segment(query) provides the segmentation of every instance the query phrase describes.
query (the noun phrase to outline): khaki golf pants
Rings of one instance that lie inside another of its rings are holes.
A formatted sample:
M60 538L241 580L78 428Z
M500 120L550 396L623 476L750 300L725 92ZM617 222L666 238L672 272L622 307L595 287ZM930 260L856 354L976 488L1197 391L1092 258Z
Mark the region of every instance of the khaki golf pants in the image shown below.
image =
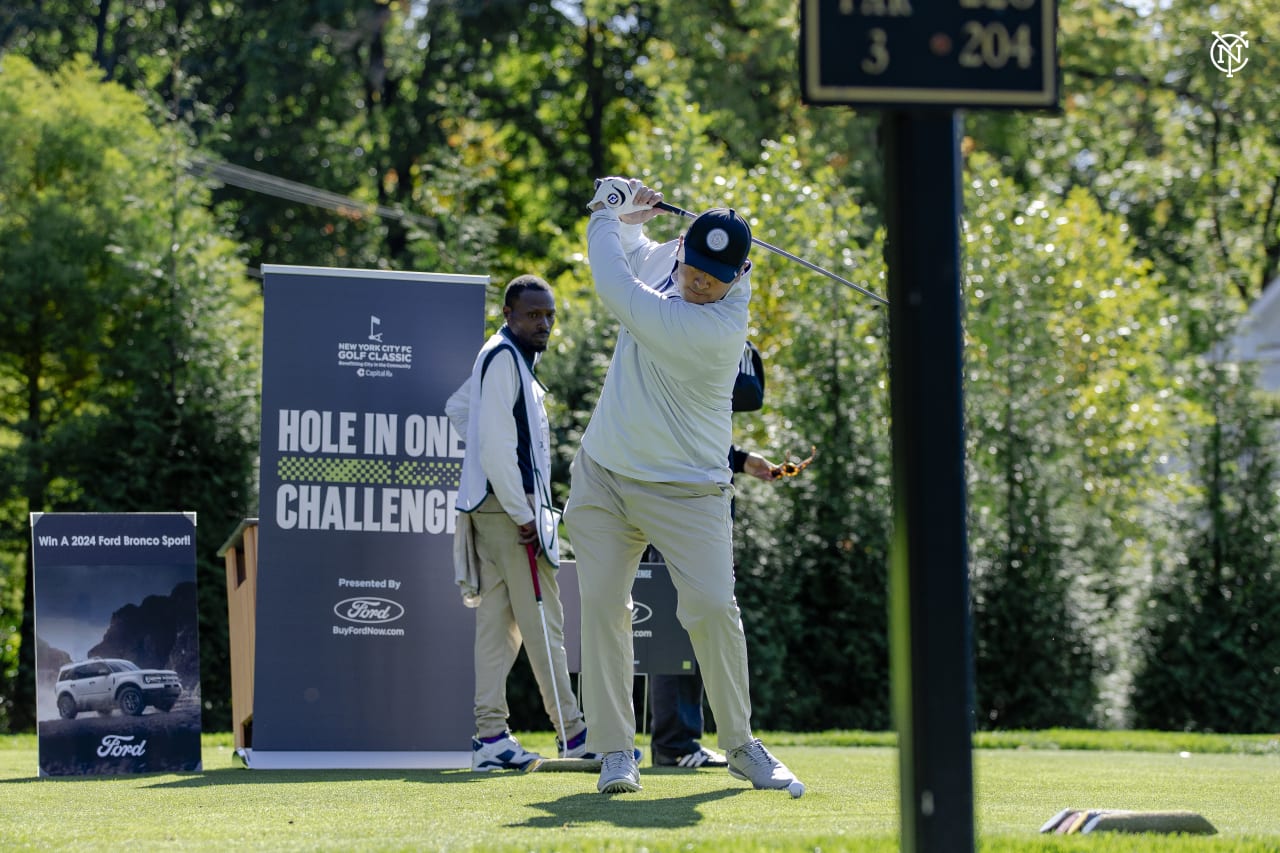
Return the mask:
M690 636L717 727L718 744L724 749L736 748L751 740L749 682L746 643L734 590L730 504L733 487L712 483L651 483L620 476L601 466L580 449L572 465L572 485L564 519L576 557L582 609L582 700L589 722L588 749L593 752L630 751L634 746L636 727L633 699L634 668L631 589L642 553L650 542L664 555L678 596L677 617Z
M572 690L563 637L564 618L556 572L541 556L537 565L552 659L548 661L546 640L531 577L526 546L518 543L518 528L492 494L471 514L480 566L480 606L476 609L475 672L475 712L477 737L490 737L506 731L509 712L506 693L506 682L523 642L539 688L545 710L559 737L572 738L583 729L583 716Z

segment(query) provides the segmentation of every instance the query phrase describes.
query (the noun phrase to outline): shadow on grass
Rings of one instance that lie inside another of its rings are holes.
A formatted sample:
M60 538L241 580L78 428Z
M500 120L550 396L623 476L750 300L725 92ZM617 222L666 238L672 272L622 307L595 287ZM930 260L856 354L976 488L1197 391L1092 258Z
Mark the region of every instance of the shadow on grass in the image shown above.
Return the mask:
M698 809L703 804L717 801L751 790L747 788L727 788L721 790L661 799L646 798L640 799L628 794L604 795L595 792L571 794L552 801L529 803L529 808L543 810L546 814L522 822L506 825L511 828L546 829L563 829L578 824L607 823L621 828L674 829L695 826L704 818Z
M595 791L595 774L584 774L583 782L587 789L553 799L526 804L537 814L524 821L507 825L513 828L542 829L563 829L571 825L606 824L621 828L657 828L676 829L697 826L703 819L701 806L751 791L751 787L732 785L716 790L671 797L654 796L648 785L642 794L601 795ZM475 773L468 770L382 770L360 769L306 770L254 770L231 766L187 774L129 774L12 778L0 780L0 786L37 782L72 784L115 782L138 788L161 790L190 790L244 786L309 785L317 783L391 781L432 785L488 784L494 781L494 774ZM668 775L664 770L650 770L645 775L660 785L654 777ZM501 777L520 777L517 773L505 774Z
M318 783L388 781L436 785L443 784L487 784L498 774L474 773L468 769L422 770L331 769L327 770L253 770L241 767L224 767L190 774L156 773L13 778L0 780L0 786L38 782L70 784L121 782L141 788L168 790L286 785L309 785ZM676 829L695 826L703 821L700 806L751 791L750 787L729 786L722 789L672 797L654 797L648 791L639 795L602 795L595 791L595 774L584 774L584 782L590 789L546 801L528 803L528 808L544 813L519 823L508 824L511 828L562 829L568 826L604 823L621 828L663 828ZM647 778L675 774L664 768L647 770ZM520 773L502 773L501 777L520 777Z
M94 774L42 777L38 776L0 779L0 785L27 784L36 782L73 783L93 782L99 784L105 781L146 781L154 778L155 783L144 787L163 789L201 788L241 785L287 784L309 784L317 782L395 780L424 783L468 783L485 781L486 775L461 769L443 770L403 770L343 769L321 770L255 770L233 767L208 770L190 774L162 773L111 774Z

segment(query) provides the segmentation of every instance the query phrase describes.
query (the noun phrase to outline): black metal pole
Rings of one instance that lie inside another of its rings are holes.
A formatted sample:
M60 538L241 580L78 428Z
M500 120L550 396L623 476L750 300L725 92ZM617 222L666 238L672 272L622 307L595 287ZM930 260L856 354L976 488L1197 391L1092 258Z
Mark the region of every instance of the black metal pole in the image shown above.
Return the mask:
M894 492L894 536L891 550L890 643L894 707L900 754L901 850L955 853L974 850L971 719L972 677L967 546L959 247L960 227L959 121L953 111L922 112L888 111L883 114L881 129L885 157L888 225L886 253L890 310L890 365Z

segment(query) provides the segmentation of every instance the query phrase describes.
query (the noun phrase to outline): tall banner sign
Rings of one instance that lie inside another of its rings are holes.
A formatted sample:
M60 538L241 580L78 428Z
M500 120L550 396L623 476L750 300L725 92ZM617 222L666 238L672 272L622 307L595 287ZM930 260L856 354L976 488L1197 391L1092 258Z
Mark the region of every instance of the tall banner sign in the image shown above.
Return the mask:
M201 697L197 610L194 513L117 514L35 513L31 515L36 646L38 758L40 776L52 776L201 771Z
M452 544L464 443L443 412L446 399L466 378L484 334L486 276L449 275L264 265L264 324L258 573L252 745L248 758L250 768L370 767L469 767L473 714L474 613L463 606L454 580Z

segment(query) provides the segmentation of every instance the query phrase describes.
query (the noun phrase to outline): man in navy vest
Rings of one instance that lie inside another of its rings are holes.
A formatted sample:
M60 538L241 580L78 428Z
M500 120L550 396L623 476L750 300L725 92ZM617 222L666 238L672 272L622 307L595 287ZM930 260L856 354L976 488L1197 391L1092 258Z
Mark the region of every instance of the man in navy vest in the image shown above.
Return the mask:
M534 372L555 323L556 305L549 284L535 275L522 275L509 282L504 295L505 325L484 344L475 361L471 377L447 400L446 413L455 427L467 437L458 501L459 517L455 537L455 565L465 604L476 609L476 636L474 652L476 732L472 742L472 770L523 769L541 757L524 749L508 730L507 678L523 643L538 684L546 713L555 727L562 757L595 758L586 751L586 726L571 687L563 638L563 613L556 574L558 567L558 512L551 503L549 433L542 385ZM529 546L534 547L542 602L541 614L532 581Z

